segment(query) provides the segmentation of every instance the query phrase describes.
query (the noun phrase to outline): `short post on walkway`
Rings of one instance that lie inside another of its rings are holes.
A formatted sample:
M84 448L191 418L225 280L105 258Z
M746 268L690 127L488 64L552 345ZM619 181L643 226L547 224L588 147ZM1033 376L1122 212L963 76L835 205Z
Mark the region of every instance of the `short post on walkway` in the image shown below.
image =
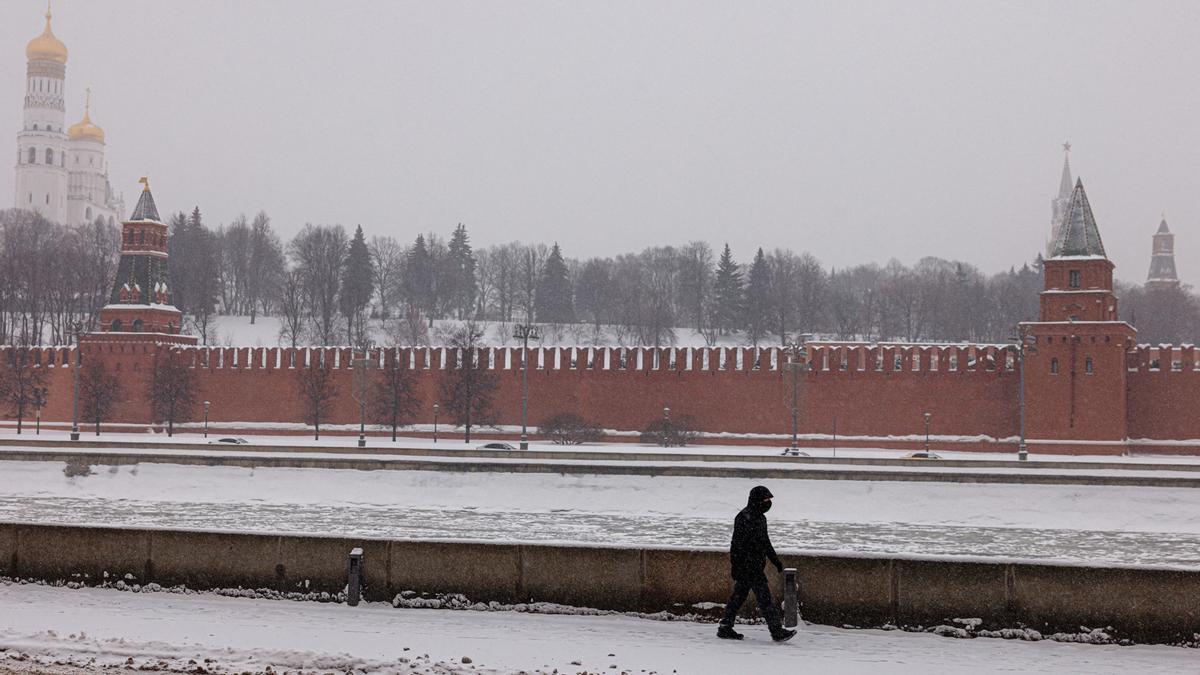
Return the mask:
M797 578L797 570L794 568L784 568L784 575L783 609L784 617L784 626L789 628L797 626L799 622Z
M361 548L356 547L351 550L349 556L349 568L347 590L347 604L350 606L358 606L361 595L362 561L363 552Z

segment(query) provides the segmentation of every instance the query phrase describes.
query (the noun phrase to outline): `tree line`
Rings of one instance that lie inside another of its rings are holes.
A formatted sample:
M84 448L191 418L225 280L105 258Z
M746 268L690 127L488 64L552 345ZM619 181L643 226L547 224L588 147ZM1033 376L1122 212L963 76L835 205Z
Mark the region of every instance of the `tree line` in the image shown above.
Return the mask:
M361 227L307 224L286 243L275 231L266 212L210 228L198 208L169 217L171 301L185 314L185 326L205 344L215 343L221 316L277 317L282 345L430 344L452 337L429 332L434 319L474 320L492 325L489 342L508 341L514 323L536 322L566 339L582 343L673 345L681 328L696 331L707 343L787 344L805 333L846 340L1004 342L1020 321L1036 319L1042 281L1041 258L990 276L964 262L927 257L910 266L894 261L830 269L810 254L786 249L744 248L739 259L728 243L717 250L699 241L607 257L572 258L557 244L509 243L474 249L466 226L459 224L446 235L422 232L406 243L392 236L367 236ZM0 213L0 344L68 344L75 321L90 331L109 294L119 255L120 232L102 221L79 227L59 226L32 212L14 209ZM1189 288L1163 290L1120 284L1121 316L1137 325L1143 342L1191 342L1200 331L1200 303Z

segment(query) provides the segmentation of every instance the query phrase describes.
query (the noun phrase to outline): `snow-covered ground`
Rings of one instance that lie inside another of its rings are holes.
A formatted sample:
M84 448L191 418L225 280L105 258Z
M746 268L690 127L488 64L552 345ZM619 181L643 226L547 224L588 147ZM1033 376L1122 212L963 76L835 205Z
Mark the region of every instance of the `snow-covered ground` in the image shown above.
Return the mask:
M95 475L67 478L62 462L0 462L0 520L71 524L126 525L276 532L333 533L378 537L702 546L727 546L731 521L754 481L745 479L631 476L217 467L145 463L119 467L95 466ZM770 516L773 539L779 549L1064 560L1078 562L1200 566L1200 490L1173 488L795 480L767 481L777 498Z
M1182 673L1196 670L1196 650L1165 646L1118 646L1015 641L988 638L950 639L931 634L805 626L791 643L771 644L763 626L744 626L742 643L716 640L714 624L654 621L622 616L584 616L394 608L385 603L365 603L359 606L225 597L213 594L134 593L100 589L72 589L0 583L0 671L52 673L109 668L156 671L232 673L263 670L407 673L739 673L750 672L891 673L969 672L1058 673Z
M280 339L281 320L277 317L257 317L253 325L248 316L217 316L209 344L219 346L272 347L285 346ZM634 339L613 326L602 326L598 331L589 324L558 325L542 325L542 346L568 346L583 345L606 346L634 346ZM709 345L703 335L690 328L675 328L674 347L732 346L744 344L743 337L736 335L715 336L713 344ZM484 322L486 326L483 343L490 346L514 346L517 342L513 337L512 325L498 322ZM370 338L378 344L394 344L395 322L373 319L369 321ZM429 331L429 338L432 344L446 344L449 335L463 322L455 320L435 320Z

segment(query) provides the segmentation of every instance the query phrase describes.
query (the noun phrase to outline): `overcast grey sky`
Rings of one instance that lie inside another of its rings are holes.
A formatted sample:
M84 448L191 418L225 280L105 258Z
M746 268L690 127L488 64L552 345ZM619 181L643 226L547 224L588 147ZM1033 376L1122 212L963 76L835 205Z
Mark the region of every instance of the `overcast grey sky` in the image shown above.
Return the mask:
M173 212L199 205L212 226L263 208L286 238L306 222L342 224L410 240L419 231L445 231L464 221L477 247L508 240L559 241L570 256L607 255L686 240L729 241L742 261L759 245L810 251L829 266L934 256L964 259L991 273L1031 258L1044 244L1062 163L1061 143L1068 139L1119 278L1141 282L1147 273L1151 238L1163 210L1177 237L1178 268L1185 282L1200 282L1200 87L1196 87L1200 4L1195 2L508 2L224 2L55 0L54 31L67 45L68 125L81 116L85 86L93 86L93 121L105 128L113 180L132 208L138 176L148 172L160 209ZM21 118L26 42L42 31L41 0L2 0L0 15L0 135L13 149ZM12 161L0 167L0 204L12 204Z

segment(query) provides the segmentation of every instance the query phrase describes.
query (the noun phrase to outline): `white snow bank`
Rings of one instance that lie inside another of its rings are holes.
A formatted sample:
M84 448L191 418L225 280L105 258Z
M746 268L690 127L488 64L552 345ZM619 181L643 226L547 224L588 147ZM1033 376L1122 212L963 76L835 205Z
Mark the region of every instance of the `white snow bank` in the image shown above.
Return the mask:
M627 672L686 673L780 672L863 673L981 672L981 667L1012 672L1111 672L1174 673L1194 670L1195 651L1165 646L1122 647L1009 640L947 640L932 634L807 626L790 644L772 645L762 627L743 628L748 639L735 643L715 639L713 624L650 622L628 617L395 609L384 603L365 603L357 607L224 597L211 594L137 594L95 589L72 590L35 585L0 584L0 669L54 670L54 665L98 669L106 666L181 671L239 672L272 669L401 673Z

